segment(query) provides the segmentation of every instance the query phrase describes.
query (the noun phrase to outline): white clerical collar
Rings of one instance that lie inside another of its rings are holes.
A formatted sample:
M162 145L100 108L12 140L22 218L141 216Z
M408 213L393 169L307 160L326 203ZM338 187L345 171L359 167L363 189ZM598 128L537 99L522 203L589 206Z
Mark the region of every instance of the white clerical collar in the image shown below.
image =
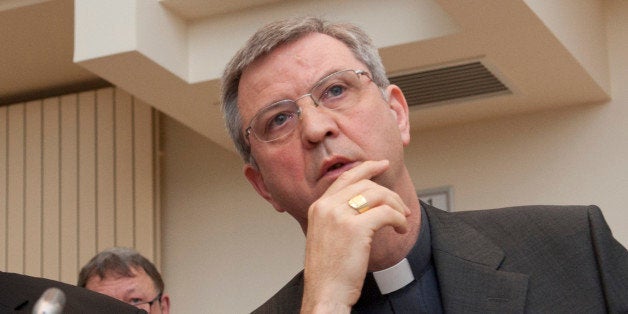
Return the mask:
M409 263L407 259L405 258L395 265L389 268L379 271L373 272L373 275L381 293L386 294L393 292L404 287L415 279Z

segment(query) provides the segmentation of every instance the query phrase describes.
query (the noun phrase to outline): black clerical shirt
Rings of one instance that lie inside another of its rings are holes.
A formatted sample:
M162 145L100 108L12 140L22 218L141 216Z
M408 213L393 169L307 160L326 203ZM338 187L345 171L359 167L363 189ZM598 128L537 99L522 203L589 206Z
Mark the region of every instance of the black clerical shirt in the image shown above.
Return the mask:
M421 223L419 235L414 247L406 257L411 267L414 276L414 280L405 286L397 290L384 295L381 293L371 272L367 274L362 291L361 297L351 311L355 313L442 313L438 283L432 257L429 223L423 207L421 207Z

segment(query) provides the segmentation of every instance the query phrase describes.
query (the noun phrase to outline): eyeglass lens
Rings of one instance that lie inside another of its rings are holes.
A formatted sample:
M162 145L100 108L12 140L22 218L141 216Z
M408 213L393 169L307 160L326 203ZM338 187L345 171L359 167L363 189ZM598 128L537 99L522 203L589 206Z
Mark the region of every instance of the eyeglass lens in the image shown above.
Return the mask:
M360 91L362 88L361 75L367 75L364 71L344 70L332 74L324 78L312 87L309 93L304 95L298 99L308 96L312 99L315 105L327 108L333 110L340 108L347 104L352 104L356 102L360 95ZM274 103L263 109L254 117L251 123L251 131L261 141L269 142L280 138L287 135L297 127L300 114L300 109L296 102L292 100L283 100L278 102Z
M130 303L130 304L135 306L138 308L150 311L150 309L153 304L153 303L157 302L161 299L162 295L161 291L155 298L149 301L134 303Z

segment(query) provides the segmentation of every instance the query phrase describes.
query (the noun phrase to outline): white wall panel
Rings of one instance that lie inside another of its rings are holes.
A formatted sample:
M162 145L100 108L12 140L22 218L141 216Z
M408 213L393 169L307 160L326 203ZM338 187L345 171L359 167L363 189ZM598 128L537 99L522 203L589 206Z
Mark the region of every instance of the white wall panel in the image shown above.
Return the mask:
M60 172L60 245L61 252L60 257L60 280L67 282L76 282L78 265L78 176L77 168L78 160L78 136L77 95L74 94L61 97L60 106Z
M150 259L157 262L159 257L158 227L159 217L155 199L155 173L153 111L150 106L136 100L127 92L113 88L91 91L0 107L0 270L44 277L75 284L80 267L99 251L112 246L134 247Z
M114 89L97 90L96 106L97 114L96 145L97 189L97 220L96 224L98 237L97 238L97 246L98 252L114 245L115 241L115 191L114 182L115 178L114 161L115 152L114 147Z
M97 252L96 213L96 111L96 91L79 93L78 120L78 126L79 132L78 136L79 156L78 172L79 188L79 200L80 208L78 220L79 232L78 242L79 254L79 264L83 265L89 261Z
M7 115L8 107L0 107L0 245L4 248L0 250L0 269L7 269L7 249L8 244L7 239L7 202L8 198L7 194L8 180L7 172L8 164L7 158L8 130Z
M133 198L134 193L133 186L133 181L134 175L133 170L133 141L127 140L129 134L133 135L133 107L131 95L121 90L116 90L115 97L115 139L115 167L114 171L116 184L115 185L115 208L116 242L120 245L130 247L134 247L134 235L133 231L134 225Z
M24 152L23 148L24 142L24 110L25 106L22 104L9 107L8 112L8 187L7 236L8 241L7 250L7 270L11 272L23 272L24 261L22 253L24 249L24 213L23 209L24 203Z
M134 123L134 162L133 167L135 175L133 188L134 192L135 224L134 228L135 232L135 247L148 256L154 256L156 266L160 269L161 261L160 253L161 243L158 231L161 225L159 201L156 201L160 194L158 181L159 175L155 172L160 168L156 164L154 151L158 151L158 142L153 135L155 134L153 126L156 124L153 118L157 114L153 114L151 107L137 99L134 99L133 123ZM146 219L151 216L154 219Z
M37 276L41 276L42 268L42 226L43 222L42 217L43 213L42 200L42 189L43 185L42 180L42 142L43 138L42 125L42 100L33 101L26 104L25 121L25 181L25 193L24 216L26 244L24 250L24 256L25 260L24 269L25 273Z
M50 98L43 101L43 119L42 123L44 137L42 150L43 170L42 174L43 188L42 192L43 196L43 222L42 226L43 238L42 257L43 263L42 276L51 279L60 279L60 273L59 269L60 251L60 193L59 189L60 175L60 160L59 156L60 138L60 130L59 119L60 107L58 98Z

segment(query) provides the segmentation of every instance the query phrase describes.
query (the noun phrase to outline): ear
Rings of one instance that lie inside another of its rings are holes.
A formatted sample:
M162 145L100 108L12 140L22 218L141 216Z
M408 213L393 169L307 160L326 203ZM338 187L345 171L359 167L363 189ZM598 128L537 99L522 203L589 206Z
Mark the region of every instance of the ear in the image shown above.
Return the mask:
M388 102L391 109L396 119L398 127L400 131L403 144L406 146L410 143L410 133L409 114L409 110L408 105L402 91L398 86L394 85L390 85L386 88L386 92L388 95Z
M169 314L170 304L169 296L166 294L164 294L161 299L160 301L161 313L165 314Z
M270 203L279 212L285 212L274 200L271 193L268 190L265 183L262 175L260 171L254 166L246 162L243 169L244 174L247 179L255 189L257 193Z

